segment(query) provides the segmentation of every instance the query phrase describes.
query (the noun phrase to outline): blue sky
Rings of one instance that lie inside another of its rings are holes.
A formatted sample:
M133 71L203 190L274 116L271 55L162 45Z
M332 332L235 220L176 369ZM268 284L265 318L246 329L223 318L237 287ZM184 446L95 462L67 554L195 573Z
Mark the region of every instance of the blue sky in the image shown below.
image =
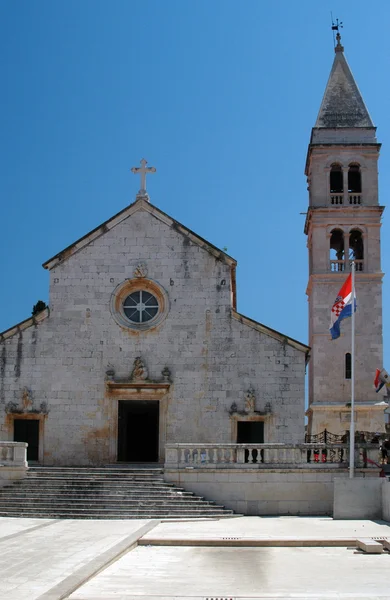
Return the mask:
M217 246L226 248L238 261L238 309L246 315L307 343L307 253L303 225L308 201L304 169L307 146L333 60L330 10L344 22L343 39L346 55L383 143L380 166L380 202L388 205L390 134L388 113L390 89L388 70L390 49L388 31L390 4L384 1L368 4L362 0L337 2L236 0L38 0L1 0L0 5L0 28L2 93L0 99L1 216L0 261L2 280L0 331L28 317L37 299L48 300L48 275L40 264L133 201L140 181L128 171L144 156L158 171L149 180L148 189L153 203ZM390 272L389 240L390 218L385 212L382 234L383 270ZM389 313L384 309L385 345L388 369L390 364ZM384 282L384 307L390 304L390 275Z

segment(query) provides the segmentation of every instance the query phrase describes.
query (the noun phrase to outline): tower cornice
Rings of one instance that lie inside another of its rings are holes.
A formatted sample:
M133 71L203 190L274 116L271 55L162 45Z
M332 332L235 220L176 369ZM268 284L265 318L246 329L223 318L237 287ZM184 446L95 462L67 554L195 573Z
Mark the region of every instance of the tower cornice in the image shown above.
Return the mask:
M341 224L344 220L350 219L353 221L363 221L372 225L376 225L380 226L380 222L374 222L370 221L370 216L375 214L381 217L386 207L381 205L369 206L362 206L349 205L345 206L337 206L333 207L329 206L324 206L308 207L304 228L304 233L308 236L309 229L312 224L313 216L318 215L319 217L316 225L323 227L325 223L321 222L321 218L329 218L330 216L336 220L334 221Z

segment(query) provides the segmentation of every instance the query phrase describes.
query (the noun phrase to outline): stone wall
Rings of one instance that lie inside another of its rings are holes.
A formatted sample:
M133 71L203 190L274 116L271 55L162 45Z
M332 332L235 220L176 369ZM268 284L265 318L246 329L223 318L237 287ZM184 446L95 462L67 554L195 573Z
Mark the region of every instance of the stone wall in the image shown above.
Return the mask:
M390 479L387 479L383 481L382 488L382 518L387 521L390 522Z
M278 469L257 470L239 469L210 470L204 471L192 469L173 470L165 469L165 479L216 502L245 515L332 515L334 482L348 478L347 470L322 469L316 471L308 469L290 469L286 470ZM377 473L367 473L366 481L370 481L372 476L375 482L379 480Z
M43 464L101 464L116 461L117 400L107 395L105 376L108 365L112 366L119 377L129 377L135 357L141 356L147 366L150 380L159 380L164 367L170 368L172 383L169 393L164 397L164 424L160 444L168 442L234 442L232 421L229 412L234 402L242 412L247 390L252 387L256 396L256 410L262 411L268 402L271 413L265 428L265 441L301 442L304 435L304 386L305 352L292 347L282 335L268 335L236 316L232 308L233 293L230 261L222 254L218 257L197 244L173 223L164 222L149 212L140 209L77 252L64 251L62 259L50 272L50 316L25 328L15 329L13 335L0 339L0 439L13 439L13 419L16 415L40 415ZM111 296L118 285L130 278L140 261L147 266L147 277L166 291L169 307L167 317L159 326L149 331L135 331L118 325L110 311ZM23 402L27 392L28 402Z
M336 519L378 519L382 518L382 486L385 482L385 478L373 477L371 478L337 479L334 484L334 496L333 517Z

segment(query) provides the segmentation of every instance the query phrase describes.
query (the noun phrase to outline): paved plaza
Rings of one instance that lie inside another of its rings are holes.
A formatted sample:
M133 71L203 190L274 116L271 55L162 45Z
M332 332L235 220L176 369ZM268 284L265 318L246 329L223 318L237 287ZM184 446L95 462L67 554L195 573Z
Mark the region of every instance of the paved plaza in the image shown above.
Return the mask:
M390 524L382 521L334 521L330 518L278 517L273 518L241 517L214 521L164 522L140 520L49 520L0 518L0 600L112 600L225 599L229 598L244 599L287 598L296 599L390 599L390 554L368 555L356 551L355 540L360 537L390 538Z

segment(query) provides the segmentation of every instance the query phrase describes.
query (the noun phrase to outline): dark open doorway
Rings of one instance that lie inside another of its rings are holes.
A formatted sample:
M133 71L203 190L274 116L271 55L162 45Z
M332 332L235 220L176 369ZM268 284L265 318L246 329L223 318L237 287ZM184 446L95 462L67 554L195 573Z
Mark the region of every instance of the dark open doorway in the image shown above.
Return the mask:
M19 442L28 442L27 455L27 461L39 461L39 419L14 419L14 441Z
M118 461L131 462L158 462L159 438L159 401L131 401L119 401L118 414Z
M237 443L242 444L264 444L264 421L237 421ZM263 450L256 449L252 449L250 454L249 449L245 449L245 453L244 457L245 463L252 462L262 462L263 458Z
M237 424L237 443L250 443L248 444L264 443L264 421L239 421Z

